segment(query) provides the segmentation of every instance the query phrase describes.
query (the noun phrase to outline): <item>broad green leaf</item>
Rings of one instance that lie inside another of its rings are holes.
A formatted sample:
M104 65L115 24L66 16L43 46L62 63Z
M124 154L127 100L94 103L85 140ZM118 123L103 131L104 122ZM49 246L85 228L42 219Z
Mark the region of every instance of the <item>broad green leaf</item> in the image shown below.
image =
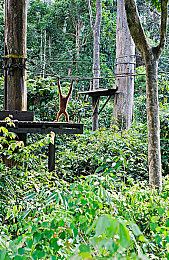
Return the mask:
M160 219L160 216L152 216L151 218L151 222L153 222L154 223Z
M130 237L128 229L121 223L119 223L119 230L120 240L120 244L123 248L127 248L129 246L130 242Z
M30 248L31 248L33 244L33 240L27 240L26 243L29 249Z
M84 245L80 245L79 248L80 252L83 253L89 253L90 251L90 247L88 245L82 244Z
M53 247L56 251L56 253L59 249L60 248L57 243L57 239L56 238L52 238L50 242L51 247Z
M96 235L94 236L98 236L104 233L107 228L110 227L111 223L111 217L108 215L103 215L105 216L101 216L97 221L96 226Z
M130 223L130 226L133 232L136 237L140 235L142 235L142 233L139 228L135 223Z
M157 208L157 210L160 216L161 215L165 212L165 209L160 207L161 208Z
M111 237L112 239L114 235L117 234L117 233L119 229L119 221L116 219L111 219L111 222L109 228L108 226L107 230L106 234L107 232L107 237L110 238Z
M41 238L41 234L39 232L35 232L33 235L34 241L39 242Z
M98 244L100 248L104 248L112 253L115 253L114 248L115 250L115 245L113 239L107 239L105 238Z
M161 244L159 243L163 240L162 239L158 234L156 237L155 235L155 240L157 244Z
M156 223L150 223L150 226L151 230L155 231L158 226L158 224ZM160 227L159 226L159 228L160 228Z
M166 239L169 244L169 236L166 236Z
M169 227L169 219L166 219L166 226Z
M19 248L18 250L18 254L21 255L23 255L25 251L24 248Z
M100 166L96 169L95 173L96 172L97 173L103 171L108 167L110 166L108 164L104 164Z
M43 235L49 239L53 236L54 232L55 231L49 230L45 230L43 234L45 234Z
M45 252L40 250L35 250L32 255L35 259L41 259L45 256Z

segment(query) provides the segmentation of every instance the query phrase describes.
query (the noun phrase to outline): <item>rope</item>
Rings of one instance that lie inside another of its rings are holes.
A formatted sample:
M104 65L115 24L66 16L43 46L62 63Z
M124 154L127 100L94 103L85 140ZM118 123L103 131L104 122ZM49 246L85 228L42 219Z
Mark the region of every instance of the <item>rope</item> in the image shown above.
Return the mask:
M25 59L27 58L22 55L15 55L11 54L9 55L3 56L3 58L25 58Z

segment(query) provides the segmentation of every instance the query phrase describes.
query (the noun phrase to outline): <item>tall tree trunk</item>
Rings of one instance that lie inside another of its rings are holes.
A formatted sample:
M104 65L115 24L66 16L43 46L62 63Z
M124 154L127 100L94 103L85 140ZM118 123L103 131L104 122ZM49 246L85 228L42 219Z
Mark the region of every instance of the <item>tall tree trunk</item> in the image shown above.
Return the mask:
M27 97L26 74L26 41L27 19L27 11L26 0L5 0L5 32L4 55L5 53L4 62L4 110L10 110L15 111L13 110L23 111L27 110ZM18 164L12 159L7 159L4 155L4 162L8 167L12 167ZM19 139L26 143L26 134L18 134Z
M156 47L152 47L148 42L145 35L144 30L141 24L135 0L125 0L125 6L129 28L134 41L137 47L145 61L146 69L146 81L147 103L147 115L148 137L148 150L149 172L149 179L151 188L158 188L160 191L162 188L162 181L161 164L160 141L160 131L159 114L158 93L157 74L158 62L161 52L165 45L166 33L167 24L168 8L168 0L161 0L161 19L160 42Z
M20 111L27 110L27 92L25 70L26 48L26 33L27 19L26 4L26 0L6 0L5 3L5 52L4 50L5 56L5 82L4 95L5 99L4 104L4 108L7 110L18 110Z
M41 28L41 36L40 49L40 55L41 67L43 63L43 32ZM40 76L44 75L43 74L43 70L41 68L41 75Z
M46 62L46 31L45 29L44 36L44 51L43 60L44 58L43 63L43 78L45 78L45 74Z
M93 31L93 78L94 76L93 83L93 89L96 90L99 88L100 68L100 31L102 15L102 0L96 0L96 16L95 23L93 23L93 18L92 11L90 3L90 0L88 0L89 11L90 15L90 21L91 27ZM92 130L94 131L98 129L98 115L99 101L99 97L93 97L92 100L93 111L92 122Z
M81 31L83 27L83 25L82 21L78 18L78 21L75 23L74 28L75 26L76 38L76 70L78 70L78 63L80 52L80 37Z
M117 0L117 18L116 41L116 69L115 67L116 79L115 84L118 89L119 94L115 95L114 103L113 116L118 123L122 129L128 129L131 127L132 121L133 108L134 86L135 60L135 45L133 41L128 27L125 9L124 0Z
M157 72L158 66L158 62L156 58L156 54L155 57L152 52L152 50L150 50L146 62L146 82L147 104L147 114L148 136L148 147L149 169L149 179L150 187L154 187L155 186L160 188L161 190L162 186L161 162L160 143L160 129L159 112L158 93Z
M52 49L51 36L49 36L49 59L51 62L52 53Z

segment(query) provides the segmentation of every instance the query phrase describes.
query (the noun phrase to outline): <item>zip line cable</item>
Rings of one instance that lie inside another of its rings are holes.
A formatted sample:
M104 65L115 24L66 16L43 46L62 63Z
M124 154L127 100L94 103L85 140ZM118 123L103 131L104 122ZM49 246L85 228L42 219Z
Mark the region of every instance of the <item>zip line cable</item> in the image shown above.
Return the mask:
M73 78L79 81L89 80L98 79L115 79L121 77L130 77L141 76L145 76L145 73L136 73L134 74L128 73L114 74L114 76L99 77L95 77L85 76L85 77L82 75L76 76L78 75L72 76L65 76L56 74L53 70L54 69L50 67L50 70L52 70L52 72L46 69L45 69L40 65L35 62L36 61L28 58L27 57L27 61L35 67L39 69L43 72L48 72L44 74L46 75L44 76L48 76L59 77L63 79L71 79ZM26 71L30 74L34 74L41 75L42 73L37 72L33 71ZM168 76L169 74L169 72L164 71L160 71L157 73L162 74L164 74ZM69 62L67 61L62 61L65 62ZM124 56L127 57L127 56L128 55ZM134 56L133 54L132 56Z
M50 76L59 77L63 79L69 79L73 78L79 81L89 80L98 79L113 79L121 77L126 77L133 76L131 77L140 76L145 76L145 73L138 73L134 74L126 73L119 74L115 74L115 76L98 77L83 77L83 75L77 76L78 75L72 76L65 76L59 75L54 72L52 73L38 64L35 63L35 61L28 59L28 62L33 64L35 66L39 68L43 71L47 72L46 76ZM167 73L163 71L161 71L157 73L162 74L164 74L162 73L169 75L169 72ZM28 71L28 73L35 73L35 72ZM39 75L41 75L41 73L37 73Z

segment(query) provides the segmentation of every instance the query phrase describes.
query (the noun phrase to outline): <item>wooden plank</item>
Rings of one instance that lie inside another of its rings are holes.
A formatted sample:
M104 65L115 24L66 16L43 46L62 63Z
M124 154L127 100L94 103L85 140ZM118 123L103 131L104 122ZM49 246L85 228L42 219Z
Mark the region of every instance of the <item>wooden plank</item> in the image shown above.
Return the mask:
M0 120L4 120L7 117L9 117L9 115L12 115L12 119L11 117L12 120L27 121L33 121L34 117L34 112L32 111L16 111L18 110L13 111L7 110L2 110L4 111L0 111Z
M78 92L78 94L83 94L88 95L93 97L108 96L113 95L118 92L116 91L119 89L115 88L117 89L104 89L100 88L100 89L88 91Z
M36 133L47 134L51 132L52 131L57 134L82 134L83 132L83 124L71 123L67 123L39 121L14 121L15 127L12 126L11 128L9 125L6 121L0 121L0 126L8 127L6 128L16 133Z

